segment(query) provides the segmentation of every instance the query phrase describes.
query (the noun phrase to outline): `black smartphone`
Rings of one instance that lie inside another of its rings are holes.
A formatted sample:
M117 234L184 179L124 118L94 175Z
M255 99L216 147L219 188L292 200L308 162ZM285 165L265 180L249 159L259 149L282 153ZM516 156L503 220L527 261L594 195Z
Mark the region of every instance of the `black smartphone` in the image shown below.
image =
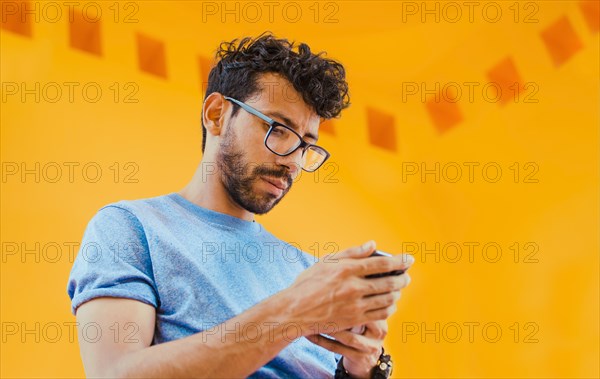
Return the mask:
M382 273L373 274L365 276L365 278L378 278L388 276L396 275L401 275L406 271L402 269L400 270L396 270L388 272ZM370 257L379 256L392 257L392 255L388 253L381 251L375 250L370 256Z

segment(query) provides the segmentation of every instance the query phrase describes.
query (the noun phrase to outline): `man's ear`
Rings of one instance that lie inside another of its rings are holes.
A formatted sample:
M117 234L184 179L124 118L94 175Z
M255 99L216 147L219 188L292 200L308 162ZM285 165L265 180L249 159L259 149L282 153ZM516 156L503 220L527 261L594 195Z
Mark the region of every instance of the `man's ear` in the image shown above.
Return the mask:
M207 132L213 135L220 135L222 129L222 125L224 117L224 106L225 101L222 95L217 92L212 92L205 100L203 106L202 112L203 122Z

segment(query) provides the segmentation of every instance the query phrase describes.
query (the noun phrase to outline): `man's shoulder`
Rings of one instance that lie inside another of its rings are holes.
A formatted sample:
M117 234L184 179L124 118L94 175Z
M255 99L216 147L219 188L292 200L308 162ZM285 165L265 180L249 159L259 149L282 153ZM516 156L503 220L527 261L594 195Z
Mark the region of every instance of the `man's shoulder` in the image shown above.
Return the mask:
M125 199L109 203L101 207L98 211L117 209L123 210L136 216L145 214L146 213L160 212L172 207L171 194L162 195L151 197L135 199Z
M121 200L105 204L98 209L90 221L90 225L110 225L114 227L138 228L142 229L152 223L165 218L172 213L173 208L173 204L170 200L170 194L145 198Z

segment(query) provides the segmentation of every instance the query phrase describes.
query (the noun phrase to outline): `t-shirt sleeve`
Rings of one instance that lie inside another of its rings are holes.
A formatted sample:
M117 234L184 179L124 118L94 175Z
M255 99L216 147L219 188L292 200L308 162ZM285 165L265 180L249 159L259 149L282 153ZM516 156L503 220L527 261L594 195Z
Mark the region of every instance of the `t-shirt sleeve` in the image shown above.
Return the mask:
M338 353L334 353L334 355L336 363L338 363L341 359L343 357L342 355Z
M71 299L71 310L74 315L81 304L98 297L113 297L134 299L158 307L158 298L152 271L151 259L145 232L138 218L128 210L115 206L105 206L97 212L87 225L78 254L74 262L68 282L67 289L68 294Z

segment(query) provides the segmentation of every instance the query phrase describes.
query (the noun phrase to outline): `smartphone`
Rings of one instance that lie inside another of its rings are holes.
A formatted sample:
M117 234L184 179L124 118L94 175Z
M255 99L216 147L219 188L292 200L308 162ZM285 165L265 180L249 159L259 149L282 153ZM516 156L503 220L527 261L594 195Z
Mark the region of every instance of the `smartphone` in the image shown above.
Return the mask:
M382 277L396 275L394 276L401 275L406 271L403 269L400 270L396 270L388 272L382 273L373 274L365 276L365 278L378 278ZM375 250L370 256L370 257L379 256L392 257L392 255L388 253L381 251Z

